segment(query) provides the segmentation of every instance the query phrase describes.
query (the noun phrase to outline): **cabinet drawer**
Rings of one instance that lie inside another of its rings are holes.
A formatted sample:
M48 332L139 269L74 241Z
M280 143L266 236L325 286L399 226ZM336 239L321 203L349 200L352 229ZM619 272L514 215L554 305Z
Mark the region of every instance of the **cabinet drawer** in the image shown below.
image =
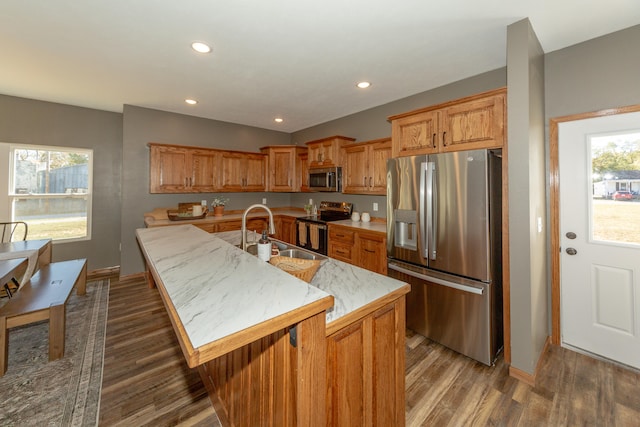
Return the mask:
M354 231L350 231L343 228L336 228L329 226L329 241L336 241L341 243L352 244L354 243Z
M349 245L330 243L329 248L329 257L337 259L345 262L352 263L353 261L353 254L352 252L353 246Z

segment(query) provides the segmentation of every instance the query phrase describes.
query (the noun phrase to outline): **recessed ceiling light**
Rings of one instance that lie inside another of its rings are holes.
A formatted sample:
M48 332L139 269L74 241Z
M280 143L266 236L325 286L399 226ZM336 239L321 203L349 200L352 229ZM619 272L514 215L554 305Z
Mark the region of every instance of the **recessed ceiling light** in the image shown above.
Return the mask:
M278 123L282 123L283 121L283 119L279 117L275 118L274 121Z
M185 99L185 102L188 104L193 105L197 104L197 101L193 99Z
M371 86L371 83L366 81L362 81L364 82L360 82L355 85L359 88L363 89L367 88Z
M206 44L202 42L194 42L190 45L194 50L200 53L210 53L211 51L211 47Z

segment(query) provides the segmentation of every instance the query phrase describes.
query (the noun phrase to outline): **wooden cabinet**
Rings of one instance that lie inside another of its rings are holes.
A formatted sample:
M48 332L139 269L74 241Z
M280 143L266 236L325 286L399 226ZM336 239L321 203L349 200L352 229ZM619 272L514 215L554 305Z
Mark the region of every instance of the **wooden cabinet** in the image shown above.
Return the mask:
M506 89L498 89L446 103L390 117L392 128L393 157L397 157L432 153L502 147L505 141L506 111Z
M369 194L386 195L386 162L391 156L392 146L390 137L356 144L348 144L343 147L343 193L356 194Z
M291 244L295 245L296 241L296 218L294 217L280 215L275 218L276 231L275 238Z
M305 152L300 152L297 156L298 185L301 192L305 192L310 191L309 184L309 168L308 151L303 151Z
M353 253L355 238L355 231L351 228L329 224L328 251L328 256L348 263L355 264Z
M221 176L220 181L220 190L225 191L266 191L266 181L265 176L266 172L267 156L263 154L227 151L220 151L220 172Z
M247 228L248 232L256 231L257 235L255 240L259 239L261 232L266 229L268 230L268 217L254 217L247 219ZM213 232L221 232L228 231L241 230L242 223L241 219L231 219L213 223Z
M328 375L327 404L327 426L405 426L404 372L405 358L404 352L405 332L405 296L402 297L327 337L327 371Z
M386 236L381 233L362 231L358 231L357 236L358 243L357 250L357 258L355 264L363 268L385 275L387 274L387 263L386 240Z
M309 167L318 167L341 166L342 164L340 160L340 150L342 145L356 141L354 140L356 139L342 136L334 136L318 140L307 142L308 151Z
M386 241L386 237L385 233L365 230L359 230L353 227L333 224L329 224L328 256L381 274L387 275Z
M295 192L300 191L299 169L300 165L298 159L298 155L307 151L307 147L289 146L271 146L261 148L261 153L268 155L268 191L277 192Z
M218 151L194 147L162 145L150 143L150 193L181 193L204 192L213 192L217 190L217 178L216 173L218 157Z

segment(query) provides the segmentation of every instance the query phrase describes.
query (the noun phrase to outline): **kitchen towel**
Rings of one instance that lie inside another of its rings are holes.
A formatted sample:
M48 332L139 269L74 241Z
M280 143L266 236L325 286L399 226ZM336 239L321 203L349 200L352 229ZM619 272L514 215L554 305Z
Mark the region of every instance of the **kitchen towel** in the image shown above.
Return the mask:
M307 242L307 228L306 230L307 224L304 222L299 222L298 225L298 235L299 245L301 246L305 246Z
M313 250L318 250L319 248L319 226L316 224L310 224L309 227L311 245Z

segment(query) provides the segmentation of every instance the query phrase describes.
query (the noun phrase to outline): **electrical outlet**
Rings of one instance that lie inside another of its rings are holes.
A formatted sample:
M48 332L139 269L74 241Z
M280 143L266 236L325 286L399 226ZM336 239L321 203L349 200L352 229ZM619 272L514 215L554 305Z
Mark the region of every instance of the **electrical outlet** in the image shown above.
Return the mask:
M262 204L266 205L267 203L267 198L262 198Z
M378 211L378 204L379 203L375 202L373 204L373 211Z

